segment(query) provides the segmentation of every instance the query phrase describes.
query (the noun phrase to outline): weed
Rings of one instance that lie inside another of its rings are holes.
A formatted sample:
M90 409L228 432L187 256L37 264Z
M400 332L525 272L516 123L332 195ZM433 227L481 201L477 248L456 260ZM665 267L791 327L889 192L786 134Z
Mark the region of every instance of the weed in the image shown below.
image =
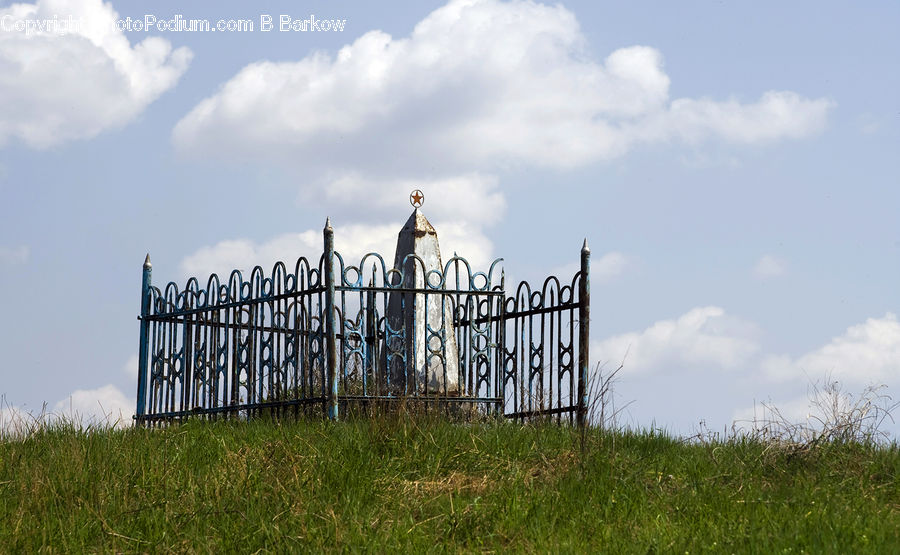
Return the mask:
M887 385L869 385L858 396L845 390L840 383L829 376L822 382L811 382L808 393L809 410L805 421L793 421L771 402L762 404L762 414L749 421L749 429L740 428L734 433L741 433L770 445L798 453L808 451L825 444L857 444L867 446L887 443L891 438L883 426L887 421L893 422L893 412L900 404L893 401L886 391Z

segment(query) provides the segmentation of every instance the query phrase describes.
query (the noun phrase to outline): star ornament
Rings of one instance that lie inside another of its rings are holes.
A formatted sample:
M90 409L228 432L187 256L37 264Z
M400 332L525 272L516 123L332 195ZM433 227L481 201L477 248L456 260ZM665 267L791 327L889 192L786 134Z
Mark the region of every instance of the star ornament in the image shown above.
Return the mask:
M424 195L421 190L417 189L410 194L410 201L411 205L417 208L421 207L424 203Z

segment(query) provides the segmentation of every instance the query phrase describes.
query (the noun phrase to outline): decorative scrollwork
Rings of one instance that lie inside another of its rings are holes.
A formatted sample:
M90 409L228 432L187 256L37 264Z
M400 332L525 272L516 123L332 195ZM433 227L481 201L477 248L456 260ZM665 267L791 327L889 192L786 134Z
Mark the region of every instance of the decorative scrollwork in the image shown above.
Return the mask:
M565 284L551 275L536 290L527 282L518 283L509 297L499 259L492 262L487 271L474 271L467 259L454 255L441 268L429 269L422 258L412 253L392 268L379 253L366 253L356 265L346 264L340 252L333 252L333 284L326 282L325 255L314 264L301 256L291 268L278 261L267 275L259 265L246 272L234 270L226 276L209 275L204 288L196 277L188 279L182 289L172 281L161 288L145 287L146 311L141 315L146 327L146 418L164 420L192 414L252 414L268 410L324 405L328 392L329 333L334 336L339 395L346 399L390 399L403 395L480 400L516 415L540 409L572 414L579 353L576 337L581 271ZM420 310L437 314L436 320L392 320L389 309L392 302L405 311ZM450 389L450 367L458 374L458 384ZM328 328L328 307L332 309L334 328Z

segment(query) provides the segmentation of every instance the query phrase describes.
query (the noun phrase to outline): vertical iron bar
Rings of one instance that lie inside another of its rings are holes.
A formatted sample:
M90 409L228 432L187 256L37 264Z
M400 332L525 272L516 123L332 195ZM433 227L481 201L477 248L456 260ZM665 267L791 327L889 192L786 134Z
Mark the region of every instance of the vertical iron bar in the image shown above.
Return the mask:
M181 410L189 410L194 407L190 407L192 385L193 363L194 352L193 347L192 320L195 316L189 314L184 316L182 347L183 356L182 365L182 380L181 403ZM188 305L188 291L184 291L186 309L194 308L193 304Z
M374 267L373 264L373 275L369 283L369 288L366 294L366 307L365 311L366 317L365 327L366 355L363 388L363 395L373 394L376 395L382 394L378 386L378 372L376 367L378 359L375 352L378 339L376 324L377 321L375 308L376 302ZM370 375L372 376L372 382L370 386L364 378ZM364 269L360 267L361 274Z
M143 265L141 311L138 374L137 397L136 416L140 418L146 414L146 395L148 375L148 360L149 322L147 318L150 314L151 292L150 294L152 266L148 252Z
M578 388L578 426L582 428L586 425L587 399L586 381L589 368L589 341L590 303L590 250L585 238L581 253L581 278L579 284L579 365Z
M335 294L334 273L334 247L333 240L334 232L328 217L323 231L324 241L324 274L326 290L325 300L326 350L326 365L329 389L328 402L328 418L332 420L338 420L338 382L336 352L336 341L334 315L334 298Z

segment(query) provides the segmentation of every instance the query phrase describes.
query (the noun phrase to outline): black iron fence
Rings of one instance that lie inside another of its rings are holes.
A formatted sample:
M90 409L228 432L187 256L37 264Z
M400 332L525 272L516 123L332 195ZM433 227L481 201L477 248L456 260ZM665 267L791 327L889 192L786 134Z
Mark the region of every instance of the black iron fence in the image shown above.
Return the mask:
M427 270L423 259L411 254L396 268L391 268L378 253L366 254L357 265L348 265L333 248L333 230L326 224L323 254L315 264L302 257L291 268L279 261L268 275L258 266L246 276L236 269L225 281L212 274L203 288L195 277L188 280L183 290L171 282L161 289L152 286L149 255L143 272L136 421L147 425L195 416L248 418L258 414L321 414L334 418L354 406L412 401L458 407L519 419L546 416L583 423L586 410L586 380L589 356L589 251L585 242L581 252L581 269L568 283L550 276L538 290L523 281L507 296L504 273L497 274L499 259L485 272L474 271L465 259L453 256L441 269Z

